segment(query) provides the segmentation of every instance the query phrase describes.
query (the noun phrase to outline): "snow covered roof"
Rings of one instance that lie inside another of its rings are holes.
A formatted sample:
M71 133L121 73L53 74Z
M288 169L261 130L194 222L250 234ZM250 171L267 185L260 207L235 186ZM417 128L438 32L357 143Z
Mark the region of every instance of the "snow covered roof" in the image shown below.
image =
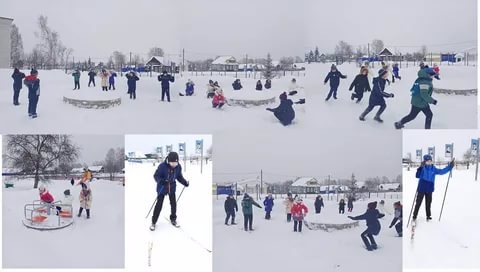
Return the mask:
M392 56L394 55L389 49L385 48L377 54L380 56Z
M298 178L291 186L303 186L303 187L307 186L311 186L318 187L319 185L318 180L312 177L300 177L302 178Z
M399 188L400 187L400 183L389 183L385 184L379 184L378 188L382 190L395 190Z
M280 61L276 61L272 60L272 65L276 67L276 66L280 65Z
M80 168L74 168L70 171L73 173L82 173L84 171L83 168L84 167Z
M325 186L320 186L320 190L323 191L330 191L334 190L347 191L349 190L349 187L344 185L323 185Z
M306 67L306 63L294 63L293 66L294 67L298 69L301 69Z
M163 65L164 64L165 64L164 58L159 56L153 56L145 63L148 64L152 62L158 62Z
M1 17L0 15L0 20L14 21L13 20L15 19L5 17Z
M232 56L218 56L212 63L212 65L236 65L237 63L236 59Z
M98 172L102 170L103 168L103 166L89 166L88 169L93 172Z

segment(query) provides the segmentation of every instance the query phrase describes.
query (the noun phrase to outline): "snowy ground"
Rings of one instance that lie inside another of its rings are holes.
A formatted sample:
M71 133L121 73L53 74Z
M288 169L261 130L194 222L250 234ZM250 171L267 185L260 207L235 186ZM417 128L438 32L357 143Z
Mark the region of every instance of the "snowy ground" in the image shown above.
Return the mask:
M226 196L219 196L218 200L214 199L213 210L214 217L213 221L215 234L214 239L214 270L235 272L248 270L253 271L323 271L402 271L401 245L403 241L396 234L395 230L387 228L392 219L390 207L395 200L386 200L386 217L381 219L382 229L379 235L375 237L380 249L371 253L365 250L360 234L366 228L365 222L360 221L358 227L352 229L327 232L320 230L310 230L304 227L302 234L293 232L293 223L286 223L285 207L281 198L276 198L271 221L264 220L264 210L254 207L253 232L244 232L243 227L243 216L241 212L241 196L237 201L240 209L236 221L238 225L224 226L225 213L223 205ZM365 212L367 203L378 199L363 200L355 202L353 213L338 214L338 206L336 201L325 201L325 207L319 216L314 214L313 195L303 200L309 209L309 214L305 220L326 220L341 223L345 221L348 215L358 215ZM263 200L256 201L263 206Z
M2 245L3 257L3 268L124 268L125 242L124 188L121 183L104 180L95 180L91 184L93 199L91 211L91 218L86 220L84 210L82 218L74 217L74 224L61 230L47 231L42 231L25 228L22 223L24 205L39 198L37 189L32 189L33 181L29 179L15 181L15 188L3 189L3 240ZM69 189L74 198L73 205L74 212L78 213L80 186L71 186L70 180L52 180L47 186L50 192L56 200L63 200L63 190Z
M307 66L307 79L306 86L308 106L308 118L323 128L338 128L339 124L357 131L374 128L393 129L393 124L409 113L410 109L410 89L417 76L418 66L401 67L400 75L403 79L386 87L386 92L394 93L395 97L386 99L387 107L382 116L384 123L380 124L373 120L378 107L368 114L365 122L359 121L358 117L368 105L369 92L358 105L350 99L352 92L348 91L349 86L360 70L355 63L338 65L338 70L349 77L345 79L341 79L338 91L338 100L331 99L327 103L325 99L329 90L329 83L323 84L325 78L330 69L330 64L311 64ZM432 128L464 129L469 128L476 128L478 103L476 96L433 94L434 98L438 100L438 104L430 106L434 114ZM477 67L453 66L441 65L441 81L433 80L434 87L444 88L465 89L477 88ZM424 128L425 117L421 112L415 120L407 124L405 128ZM376 77L379 68L377 63L373 71ZM370 77L370 85L372 84Z
M149 230L152 214L147 218L145 218L156 196L156 184L153 178L156 167L149 163L127 163L126 167L127 204L127 230L128 234L126 244L127 267L143 270L148 269L148 253L149 243L153 242L151 254L151 271L165 270L186 271L212 271L212 254L202 247L212 250L212 226L211 207L212 162L204 166L202 175L200 172L200 165L188 163L183 175L190 182L190 186L185 189L178 203L177 210L178 222L181 227L180 229L174 228L165 218L170 216L170 205L167 198L164 203L155 233ZM184 186L177 184L177 199Z
M449 174L436 177L435 192L433 196L432 209L433 220L427 223L425 213L424 202L420 209L417 221L414 242L411 241L411 229L405 230L403 253L405 268L414 269L436 269L441 268L445 269L480 268L480 262L478 256L480 249L480 236L478 229L480 222L480 215L476 209L480 192L480 181L474 181L474 166L469 170L454 170L450 182L441 221L438 220ZM417 184L415 176L415 168L408 172L405 168L403 175L405 195L404 200L404 227L406 226Z

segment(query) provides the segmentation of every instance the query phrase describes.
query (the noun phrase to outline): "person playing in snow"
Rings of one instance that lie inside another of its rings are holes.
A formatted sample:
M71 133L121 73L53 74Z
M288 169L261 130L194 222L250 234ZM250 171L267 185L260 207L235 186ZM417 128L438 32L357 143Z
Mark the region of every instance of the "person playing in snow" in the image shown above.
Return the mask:
M331 70L327 75L324 81L325 86L329 80L330 82L330 90L325 100L327 101L333 96L334 99L337 99L337 92L340 82L341 77L343 79L347 78L347 76L342 74L341 72L337 70L336 64L332 64L331 66Z
M390 73L391 71L390 65L389 64L382 61L381 64L383 70L387 71L387 73ZM389 80L387 75L386 81L388 84L389 85L391 84L390 80ZM393 78L393 75L392 76Z
M46 187L42 184L38 187L40 199L43 205L46 207L47 215L50 215L51 211L51 210L54 206L53 207L54 198L49 192Z
M102 91L108 91L108 82L110 75L105 69L103 69L100 74L101 82Z
M384 92L386 81L387 81L388 73L385 69L380 69L378 73L378 77L373 79L373 88L369 100L369 105L365 110L359 117L360 121L365 121L365 116L371 111L372 111L375 106L381 106L375 115L374 120L381 123L384 121L380 117L383 112L386 108L385 96L386 97L394 98L394 93L388 93Z
M39 99L40 93L40 80L38 77L38 71L34 69L32 69L29 76L25 77L24 82L24 83L28 88L28 97L29 101L28 110L29 117L33 118L37 118L37 107Z
M128 93L130 95L130 99L136 99L136 83L139 79L139 78L134 71L131 71L131 72L125 75L127 79Z
M82 188L81 189L79 197L80 205L79 212L77 216L77 217L81 217L84 208L86 210L87 218L88 220L90 217L90 211L92 204L93 197L92 196L92 192L88 183L81 183Z
M253 226L253 205L259 208L262 208L259 204L252 199L247 193L245 193L241 203L243 215L244 215L244 230L247 231L253 231L252 224Z
M353 220L366 220L367 228L363 233L362 231L361 237L368 251L377 250L377 244L374 239L374 235L378 235L381 229L381 225L378 219L384 217L385 215L380 213L376 208L377 201L368 203L368 207L367 211L363 214L355 217L349 216L347 217Z
M416 220L418 213L420 207L423 201L424 196L425 198L425 203L427 220L431 220L431 209L432 195L434 191L435 179L435 175L443 175L451 171L455 163L454 158L444 169L439 169L434 166L431 155L427 154L423 156L423 161L419 167L416 172L416 176L419 180L417 188L417 194L415 202L415 207L413 213L413 220Z
M228 222L231 217L231 225L236 225L235 220L235 216L237 211L238 213L238 207L237 202L233 195L234 194L229 194L226 199L224 204L225 212L226 212L225 225L229 226Z
M339 214L344 214L345 210L345 203L344 199L341 199L339 202Z
M303 204L303 202L302 198L297 198L291 209L292 217L294 221L294 232L302 232L302 227L303 221L306 216L308 212L308 208Z
M240 79L236 79L232 84L233 90L240 90L244 87L241 84Z
M435 79L440 80L439 74L440 76L440 70L439 66L435 63L433 65L433 70L435 71L436 75L434 77Z
M271 80L270 79L266 79L265 86L264 84L265 89L271 89L272 85L271 84Z
M353 210L353 204L354 200L355 200L353 196L349 196L347 200L347 204L348 212L352 212Z
M382 200L380 200L378 208L379 212L384 214L388 212L386 211L385 206L385 202L382 198ZM390 214L392 213L387 213Z
M93 83L94 88L95 86L95 76L97 75L95 71L92 68L88 74L89 78L88 87L90 87L90 84Z
M73 186L75 183L73 176L70 181L71 185Z
M77 68L72 74L72 76L74 80L74 89L72 90L80 90L80 80L81 74L79 70Z
M264 201L263 202L264 208L266 213L265 214L265 219L270 220L271 218L271 212L273 208L274 204L274 200L273 199L272 194L268 194L268 196L266 196Z
M405 124L415 119L420 112L423 112L426 118L425 121L425 129L431 129L431 123L433 118L433 114L430 108L429 104L437 105L437 100L432 98L433 89L432 78L436 75L435 71L431 68L425 68L418 71L418 77L415 82L411 90L411 108L410 113L394 124L396 129L400 129L404 127Z
M392 68L393 74L393 83L395 79L397 79L401 80L401 76L399 74L399 67L398 63L395 63L393 66L393 70Z
M170 83L173 83L175 80L174 76L168 74L166 70L164 70L162 74L158 76L158 81L160 81L161 82L162 92L161 100L164 101L165 96L167 96L167 101L170 102Z
M215 94L212 101L212 107L215 108L221 109L225 103L226 102L225 97L223 91L220 87L215 87Z
M179 158L178 153L174 152L170 152L166 158L164 162L159 165L154 175L154 178L156 182L157 199L152 218L152 224L150 228L151 231L154 231L159 216L162 209L164 199L168 195L170 203L171 208L170 219L171 223L176 226L177 215L176 214L177 210L176 193L176 183L177 181L187 188L189 186L189 182L183 177L181 164L180 166L179 162Z
M254 88L258 91L262 91L263 87L261 80L258 80L256 84L256 88Z
M389 227L389 228L393 228L391 227L395 226L395 228L399 237L402 237L403 233L402 232L402 217L403 219L402 205L400 201L393 203L394 209L394 217Z
M13 99L13 105L17 106L20 105L19 100L19 95L22 88L22 81L25 77L25 74L21 72L20 72L18 68L15 68L13 73L11 76L14 82L13 83L13 92L14 90Z
M280 100L280 104L278 107L271 109L273 108L266 108L266 110L273 112L275 117L283 124L281 125L287 126L291 124L295 117L295 112L293 108L293 101L287 98L287 96L286 92L284 92L279 96ZM300 102L295 102L298 103Z
M293 206L294 202L294 198L293 198L291 193L288 193L286 198L283 203L285 206L285 210L287 217L287 222L291 222L291 210Z
M209 84L207 84L207 99L209 98L213 98L215 94L215 87L216 89L215 83L211 80L209 80ZM218 83L217 84L218 86Z
M110 72L109 81L109 88L107 89L111 90L115 90L115 77L117 77L117 75L115 71L111 70Z
M350 92L354 87L355 89L351 96L351 100L357 99L356 103L358 103L362 100L364 92L371 91L371 90L368 77L368 70L366 67L362 66L360 72L355 78L351 84L349 88Z
M321 212L322 207L324 207L324 204L322 196L319 193L316 198L314 204L315 208L315 212L316 214L320 214Z
M195 85L191 79L188 79L186 84L186 88L185 92L186 96L192 96L194 93L194 85Z

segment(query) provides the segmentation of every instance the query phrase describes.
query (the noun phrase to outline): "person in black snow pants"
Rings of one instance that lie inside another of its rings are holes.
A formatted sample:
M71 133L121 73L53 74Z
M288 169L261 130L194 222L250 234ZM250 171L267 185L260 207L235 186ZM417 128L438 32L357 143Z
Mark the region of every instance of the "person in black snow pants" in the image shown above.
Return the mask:
M261 80L258 80L256 84L256 90L258 91L262 91L263 87Z
M317 196L314 203L315 208L315 212L316 214L320 214L321 212L322 207L324 207L323 197L322 199L321 195L317 195Z
M280 105L276 108L267 108L266 110L273 112L275 116L282 124L282 125L286 126L290 125L295 117L295 112L293 108L293 104L292 100L288 99L287 100L287 96L286 92L284 92L279 96L280 100Z
M349 198L348 196L347 204L348 212L352 212L353 210L353 204L354 198L355 197L351 196Z
M360 71L360 74L357 75L354 80L351 84L349 90L351 91L355 87L354 92L351 96L351 100L357 99L355 103L359 103L362 100L364 92L368 91L370 92L371 90L368 78L368 70L369 69L364 66L363 65Z
M92 84L93 83L94 88L95 86L95 77L97 74L93 71L95 70L90 70L89 74L88 72L89 79L88 86L89 88L91 83Z
M229 226L228 222L231 217L231 225L236 225L235 220L235 216L237 211L238 213L238 207L237 202L233 195L234 194L229 194L226 199L224 204L225 212L226 212L225 225Z
M330 90L325 100L327 101L333 96L334 99L337 99L337 90L339 86L341 77L343 79L347 78L347 76L338 71L336 66L337 65L333 64L331 66L331 70L327 75L324 81L324 84L327 84L328 81L330 81Z
M385 97L389 97L394 98L394 93L388 93L384 92L387 76L388 78L388 71L380 69L378 73L378 77L373 79L373 88L369 100L369 105L365 110L359 117L360 121L365 121L365 116L371 111L372 111L375 106L380 106L380 108L377 112L374 118L375 121L382 123L384 121L380 117L386 108Z
M20 105L19 101L19 97L20 91L22 88L22 81L25 77L25 74L21 72L20 72L18 68L15 68L13 73L11 77L12 77L14 81L13 84L13 92L14 90L13 99L13 105L17 106Z
M394 207L394 217L389 227L389 228L393 228L391 227L395 226L395 228L399 237L402 237L403 233L402 228L402 220L403 218L402 205L400 201L393 203Z
M134 73L136 72L132 71L131 72L125 75L127 79L128 91L129 96L130 94L130 99L136 99L136 81L140 80L139 79L139 77Z
M339 203L339 214L344 214L345 210L345 203L344 199L341 199Z
M384 217L385 215L380 213L376 208L377 206L377 201L368 203L368 207L367 211L363 214L355 217L349 216L347 217L353 220L366 220L367 226L367 230L361 233L361 237L368 251L376 250L378 248L373 236L378 235L381 229L381 225L378 219Z
M37 112L36 112L40 94L40 80L38 77L38 71L34 69L32 69L29 76L25 77L24 82L24 83L28 88L28 97L29 101L28 110L29 117L33 118L37 118Z
M170 220L173 225L177 225L176 218L177 220L176 210L177 212L176 193L176 180L186 187L189 187L189 182L183 177L181 165L179 163L179 155L175 152L170 152L164 162L159 165L154 175L154 178L157 184L156 185L157 199L152 218L152 224L150 228L151 231L154 231L159 216L162 209L163 202L166 195L168 195L170 202L171 209Z
M167 101L170 102L170 82L172 82L173 83L175 79L172 75L168 74L166 70L164 70L162 74L158 76L158 81L162 82L161 83L162 90L161 101L164 101L165 96L167 96Z

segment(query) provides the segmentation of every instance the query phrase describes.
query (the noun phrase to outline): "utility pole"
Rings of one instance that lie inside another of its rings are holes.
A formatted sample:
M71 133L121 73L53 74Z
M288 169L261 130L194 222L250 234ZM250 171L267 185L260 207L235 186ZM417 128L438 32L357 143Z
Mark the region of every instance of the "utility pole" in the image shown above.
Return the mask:
M245 78L247 78L247 73L248 59L248 54L246 54L245 63L244 69L245 71Z
M182 52L182 71L185 72L185 49L183 49Z
M260 196L263 192L263 170L261 170L260 175Z
M479 160L479 150L478 145L480 144L478 144L480 140L480 138L478 138L477 141L476 150L477 148L476 153L476 166L475 181L477 181L478 176Z
M132 62L131 61L132 56L132 52L129 52L129 64L130 66Z

